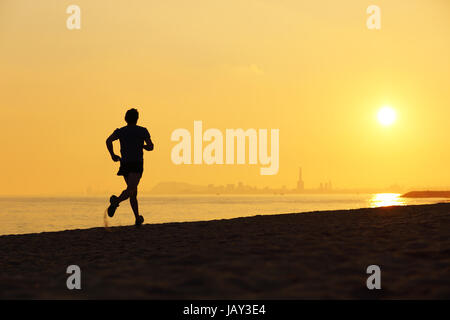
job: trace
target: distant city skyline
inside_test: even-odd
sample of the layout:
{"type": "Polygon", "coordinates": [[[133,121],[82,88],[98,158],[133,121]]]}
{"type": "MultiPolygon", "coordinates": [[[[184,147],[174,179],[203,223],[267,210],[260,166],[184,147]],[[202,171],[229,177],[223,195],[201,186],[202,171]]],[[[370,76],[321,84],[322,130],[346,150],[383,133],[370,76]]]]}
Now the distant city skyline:
{"type": "MultiPolygon", "coordinates": [[[[296,187],[290,188],[285,185],[277,188],[268,186],[262,187],[248,185],[241,181],[236,183],[216,184],[201,185],[183,182],[162,182],[155,185],[149,193],[158,194],[303,194],[338,193],[376,193],[389,192],[400,193],[408,191],[408,188],[397,185],[393,185],[382,188],[352,188],[342,189],[334,188],[331,180],[325,182],[321,182],[315,187],[306,188],[303,178],[303,168],[299,166],[298,177],[296,187]]],[[[418,190],[426,189],[428,188],[415,188],[418,190]]]]}

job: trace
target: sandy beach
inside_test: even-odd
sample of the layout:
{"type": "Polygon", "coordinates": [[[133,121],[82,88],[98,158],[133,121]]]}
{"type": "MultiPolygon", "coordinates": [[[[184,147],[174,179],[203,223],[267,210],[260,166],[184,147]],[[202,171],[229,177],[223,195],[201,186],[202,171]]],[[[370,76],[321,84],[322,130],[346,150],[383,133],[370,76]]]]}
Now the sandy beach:
{"type": "Polygon", "coordinates": [[[0,236],[0,298],[41,299],[101,299],[106,298],[133,299],[340,299],[450,299],[450,203],[440,204],[261,216],[203,222],[148,224],[138,228],[132,226],[4,236],[0,236]],[[81,268],[81,290],[68,290],[66,286],[66,268],[73,263],[81,268]],[[366,267],[377,264],[381,269],[381,290],[368,290],[366,286],[366,267]]]}

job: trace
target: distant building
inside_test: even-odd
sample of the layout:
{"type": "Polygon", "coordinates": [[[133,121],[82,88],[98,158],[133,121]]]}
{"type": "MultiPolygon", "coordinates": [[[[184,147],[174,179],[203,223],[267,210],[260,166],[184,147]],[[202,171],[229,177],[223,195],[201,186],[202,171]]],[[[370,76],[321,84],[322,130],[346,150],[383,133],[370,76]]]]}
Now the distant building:
{"type": "Polygon", "coordinates": [[[297,189],[300,190],[304,190],[304,182],[302,178],[302,169],[300,166],[299,171],[299,175],[297,185],[297,189]]]}
{"type": "Polygon", "coordinates": [[[327,182],[320,183],[319,189],[322,191],[331,191],[332,189],[332,185],[331,181],[327,182]]]}

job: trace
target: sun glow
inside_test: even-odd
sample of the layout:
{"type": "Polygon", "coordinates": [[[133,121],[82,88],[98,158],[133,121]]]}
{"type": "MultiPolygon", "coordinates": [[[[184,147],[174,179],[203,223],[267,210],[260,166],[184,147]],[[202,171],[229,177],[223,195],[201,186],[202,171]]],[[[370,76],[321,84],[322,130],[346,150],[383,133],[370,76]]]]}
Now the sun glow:
{"type": "Polygon", "coordinates": [[[404,200],[399,196],[401,196],[400,194],[392,193],[380,193],[378,194],[374,194],[371,200],[370,201],[370,206],[373,207],[383,207],[387,206],[404,205],[406,204],[404,200]]]}
{"type": "Polygon", "coordinates": [[[378,113],[378,120],[383,126],[387,126],[391,125],[395,122],[397,117],[396,114],[395,110],[393,108],[386,106],[382,108],[381,108],[378,113]]]}

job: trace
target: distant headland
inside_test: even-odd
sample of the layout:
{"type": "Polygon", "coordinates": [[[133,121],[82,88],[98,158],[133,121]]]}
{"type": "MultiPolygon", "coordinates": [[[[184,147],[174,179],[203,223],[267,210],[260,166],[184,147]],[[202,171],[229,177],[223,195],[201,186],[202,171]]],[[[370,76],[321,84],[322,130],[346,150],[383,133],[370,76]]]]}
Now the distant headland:
{"type": "Polygon", "coordinates": [[[402,195],[401,197],[408,198],[450,198],[450,191],[412,191],[402,195]]]}

